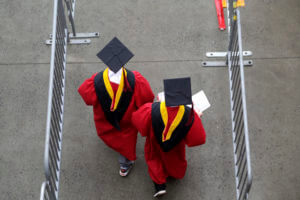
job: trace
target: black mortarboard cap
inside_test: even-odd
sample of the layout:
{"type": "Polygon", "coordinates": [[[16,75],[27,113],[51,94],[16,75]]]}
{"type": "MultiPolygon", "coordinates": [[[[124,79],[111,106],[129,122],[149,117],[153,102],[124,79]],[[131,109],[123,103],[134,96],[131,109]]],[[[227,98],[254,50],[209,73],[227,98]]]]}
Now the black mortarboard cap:
{"type": "Polygon", "coordinates": [[[164,86],[165,98],[166,106],[176,106],[181,105],[192,104],[191,91],[191,82],[190,77],[185,78],[167,79],[164,80],[164,86]]]}
{"type": "Polygon", "coordinates": [[[134,56],[127,47],[118,40],[118,38],[114,37],[97,55],[109,68],[111,70],[115,73],[120,69],[134,56]]]}

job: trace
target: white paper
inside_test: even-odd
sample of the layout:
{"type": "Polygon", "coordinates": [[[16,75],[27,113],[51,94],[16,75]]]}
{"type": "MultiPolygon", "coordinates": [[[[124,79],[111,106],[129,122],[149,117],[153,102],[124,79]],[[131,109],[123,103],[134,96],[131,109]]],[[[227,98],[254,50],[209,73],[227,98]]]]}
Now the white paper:
{"type": "MultiPolygon", "coordinates": [[[[211,106],[203,90],[200,91],[192,96],[192,100],[194,105],[194,110],[198,112],[197,113],[200,111],[201,113],[207,109],[211,106]]],[[[157,94],[158,101],[165,101],[165,97],[164,92],[161,92],[157,94]]],[[[192,106],[190,105],[186,105],[190,107],[192,106]]]]}
{"type": "Polygon", "coordinates": [[[192,96],[192,100],[195,108],[201,112],[205,111],[207,109],[211,106],[204,92],[203,91],[202,89],[201,91],[200,91],[192,96]]]}

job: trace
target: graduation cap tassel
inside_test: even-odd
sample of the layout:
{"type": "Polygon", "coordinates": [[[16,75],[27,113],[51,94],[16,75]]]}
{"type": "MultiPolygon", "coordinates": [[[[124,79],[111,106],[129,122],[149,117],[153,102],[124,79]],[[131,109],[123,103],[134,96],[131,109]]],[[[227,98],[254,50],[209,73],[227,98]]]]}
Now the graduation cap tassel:
{"type": "Polygon", "coordinates": [[[124,83],[125,81],[124,87],[124,91],[127,91],[132,92],[132,88],[131,88],[126,76],[125,75],[125,67],[123,70],[124,83]]]}

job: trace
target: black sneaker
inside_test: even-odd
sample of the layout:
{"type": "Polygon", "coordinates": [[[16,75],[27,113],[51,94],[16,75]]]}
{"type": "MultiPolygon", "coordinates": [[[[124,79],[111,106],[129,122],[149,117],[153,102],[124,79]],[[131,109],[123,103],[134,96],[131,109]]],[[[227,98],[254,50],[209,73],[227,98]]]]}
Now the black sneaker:
{"type": "Polygon", "coordinates": [[[154,193],[153,197],[158,197],[163,195],[167,193],[166,190],[166,185],[164,184],[158,184],[154,183],[155,189],[155,195],[154,193]]]}
{"type": "Polygon", "coordinates": [[[125,177],[127,176],[133,167],[134,166],[134,162],[133,162],[127,167],[121,166],[119,172],[120,176],[125,177]]]}

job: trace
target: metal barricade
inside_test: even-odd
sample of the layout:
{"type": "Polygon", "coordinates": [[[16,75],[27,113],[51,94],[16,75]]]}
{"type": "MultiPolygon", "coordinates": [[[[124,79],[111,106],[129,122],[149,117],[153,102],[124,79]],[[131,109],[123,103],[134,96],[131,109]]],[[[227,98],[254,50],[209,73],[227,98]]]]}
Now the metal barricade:
{"type": "Polygon", "coordinates": [[[228,61],[228,66],[230,85],[230,93],[232,128],[233,145],[234,159],[235,165],[236,187],[237,199],[240,200],[248,199],[248,197],[252,182],[251,162],[250,155],[250,151],[248,131],[247,109],[246,106],[246,95],[244,73],[244,66],[242,50],[241,25],[240,18],[240,14],[239,9],[235,9],[235,13],[233,17],[233,23],[230,32],[230,39],[228,55],[227,59],[228,61]]]}
{"type": "Polygon", "coordinates": [[[65,82],[66,54],[67,56],[67,41],[68,33],[62,0],[54,0],[53,25],[53,32],[52,30],[53,39],[51,51],[50,71],[49,80],[48,105],[47,115],[46,132],[44,159],[44,165],[46,181],[42,185],[40,199],[47,199],[54,200],[58,199],[59,182],[60,174],[61,153],[62,141],[63,118],[64,104],[65,82]]]}
{"type": "Polygon", "coordinates": [[[228,52],[207,52],[205,56],[210,57],[226,58],[226,61],[206,61],[202,62],[202,66],[209,67],[224,66],[228,67],[229,76],[230,94],[231,112],[233,147],[235,172],[236,188],[236,200],[244,200],[248,198],[252,183],[252,176],[250,152],[248,126],[246,102],[244,71],[244,66],[250,66],[253,64],[252,60],[244,60],[243,56],[252,56],[252,51],[243,51],[242,46],[241,24],[240,19],[240,11],[237,5],[237,0],[227,0],[228,35],[228,52]]]}
{"type": "Polygon", "coordinates": [[[250,151],[248,131],[247,110],[246,105],[245,82],[244,77],[244,66],[242,46],[241,28],[240,17],[240,12],[238,8],[236,8],[235,4],[231,4],[233,5],[231,14],[230,22],[231,26],[229,32],[229,47],[227,57],[229,75],[230,89],[231,114],[232,124],[233,147],[235,167],[236,189],[237,200],[241,200],[248,199],[248,197],[252,182],[252,177],[251,164],[250,151]]]}
{"type": "Polygon", "coordinates": [[[67,44],[88,44],[91,42],[88,38],[99,37],[99,32],[89,33],[76,33],[74,20],[75,10],[75,4],[76,0],[54,0],[53,19],[53,27],[52,34],[50,34],[50,40],[46,40],[46,44],[51,45],[51,50],[50,73],[49,82],[48,105],[46,131],[44,162],[45,174],[46,180],[42,185],[40,199],[44,199],[57,200],[58,198],[60,171],[61,156],[63,123],[64,104],[65,82],[65,70],[66,66],[67,44]],[[68,30],[66,19],[65,11],[67,11],[68,16],[72,29],[72,35],[68,30]],[[66,10],[64,7],[64,2],[66,6],[66,10]]]}

